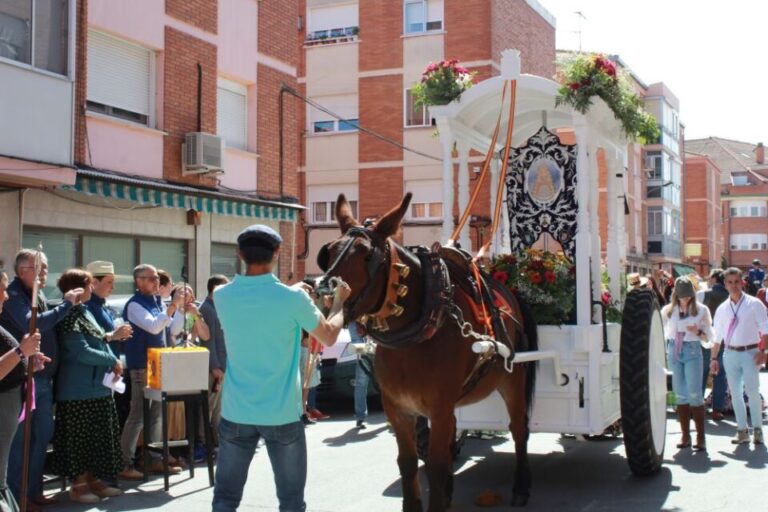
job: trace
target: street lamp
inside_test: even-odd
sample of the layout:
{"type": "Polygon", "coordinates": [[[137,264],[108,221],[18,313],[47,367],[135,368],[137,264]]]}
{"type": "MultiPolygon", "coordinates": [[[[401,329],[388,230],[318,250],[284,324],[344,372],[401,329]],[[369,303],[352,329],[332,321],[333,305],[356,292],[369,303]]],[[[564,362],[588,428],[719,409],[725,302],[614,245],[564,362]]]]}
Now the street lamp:
{"type": "Polygon", "coordinates": [[[649,193],[652,192],[663,189],[664,188],[671,185],[675,185],[673,181],[668,181],[658,186],[655,186],[646,188],[646,194],[645,196],[646,200],[649,196],[649,193]]]}

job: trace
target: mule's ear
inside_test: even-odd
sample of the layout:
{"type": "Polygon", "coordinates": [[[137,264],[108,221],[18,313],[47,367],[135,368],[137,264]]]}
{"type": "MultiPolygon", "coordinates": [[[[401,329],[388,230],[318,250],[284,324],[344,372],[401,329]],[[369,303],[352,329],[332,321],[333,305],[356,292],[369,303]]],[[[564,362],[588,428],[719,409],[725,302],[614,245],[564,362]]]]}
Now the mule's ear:
{"type": "Polygon", "coordinates": [[[374,230],[386,238],[396,234],[407,211],[412,197],[412,195],[409,191],[402,200],[399,206],[391,210],[377,221],[374,227],[374,230]]]}
{"type": "Polygon", "coordinates": [[[337,221],[343,235],[352,227],[360,225],[353,216],[351,207],[344,194],[343,193],[338,196],[336,204],[336,210],[335,212],[337,221]]]}

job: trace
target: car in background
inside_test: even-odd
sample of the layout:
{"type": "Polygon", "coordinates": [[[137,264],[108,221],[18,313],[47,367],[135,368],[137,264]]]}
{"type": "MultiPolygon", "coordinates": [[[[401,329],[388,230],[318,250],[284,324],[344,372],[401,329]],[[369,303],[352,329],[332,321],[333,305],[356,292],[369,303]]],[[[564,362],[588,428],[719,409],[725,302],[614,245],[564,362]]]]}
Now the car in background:
{"type": "MultiPolygon", "coordinates": [[[[342,329],[335,344],[330,347],[323,347],[322,353],[321,382],[317,389],[319,394],[330,394],[346,396],[351,398],[354,394],[354,382],[358,356],[357,346],[362,344],[352,343],[348,329],[342,329]]],[[[375,377],[369,380],[368,396],[378,395],[378,388],[375,382],[375,377]]],[[[373,354],[364,356],[371,370],[373,365],[373,354]]]]}

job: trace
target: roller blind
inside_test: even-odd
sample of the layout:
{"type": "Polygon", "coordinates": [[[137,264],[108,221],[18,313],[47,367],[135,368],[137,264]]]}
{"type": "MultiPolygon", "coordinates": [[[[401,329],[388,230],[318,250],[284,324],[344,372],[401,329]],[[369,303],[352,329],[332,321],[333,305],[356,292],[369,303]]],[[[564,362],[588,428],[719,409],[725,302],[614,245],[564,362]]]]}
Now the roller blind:
{"type": "Polygon", "coordinates": [[[217,134],[224,138],[227,146],[246,150],[247,142],[247,88],[241,84],[220,78],[218,82],[217,101],[217,134]]]}
{"type": "Polygon", "coordinates": [[[144,115],[150,116],[151,77],[152,54],[149,50],[97,31],[90,30],[88,36],[88,54],[87,97],[90,101],[144,115]]]}

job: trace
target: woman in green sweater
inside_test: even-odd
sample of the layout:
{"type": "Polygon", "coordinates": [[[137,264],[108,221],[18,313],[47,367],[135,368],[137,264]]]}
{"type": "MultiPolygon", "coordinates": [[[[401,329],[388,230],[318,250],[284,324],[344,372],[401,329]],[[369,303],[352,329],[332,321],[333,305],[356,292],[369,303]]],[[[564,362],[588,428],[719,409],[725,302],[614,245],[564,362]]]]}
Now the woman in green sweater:
{"type": "Polygon", "coordinates": [[[78,303],[56,327],[61,350],[56,392],[57,410],[53,442],[54,448],[53,468],[58,474],[67,476],[73,481],[69,496],[73,501],[90,504],[99,502],[101,498],[116,496],[122,494],[121,490],[104,484],[101,479],[115,480],[116,475],[122,468],[118,420],[111,389],[104,385],[104,376],[113,371],[116,379],[122,374],[123,366],[107,344],[105,332],[84,304],[90,299],[93,277],[85,270],[71,269],[63,273],[57,284],[63,294],[75,288],[82,288],[84,292],[78,303]]]}

